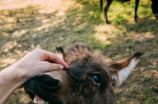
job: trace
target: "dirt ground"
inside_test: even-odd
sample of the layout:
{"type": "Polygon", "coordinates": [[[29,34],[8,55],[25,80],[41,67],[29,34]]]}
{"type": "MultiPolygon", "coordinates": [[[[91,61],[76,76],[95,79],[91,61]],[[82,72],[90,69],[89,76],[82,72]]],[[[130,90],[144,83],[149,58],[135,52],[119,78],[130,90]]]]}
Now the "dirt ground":
{"type": "MultiPolygon", "coordinates": [[[[132,72],[127,80],[123,85],[115,89],[117,104],[157,104],[158,102],[158,44],[158,23],[155,19],[151,11],[150,7],[151,3],[150,0],[141,0],[138,10],[138,14],[139,18],[138,23],[135,23],[133,18],[134,10],[134,0],[123,4],[118,2],[114,1],[110,7],[108,14],[110,23],[108,26],[103,20],[103,13],[100,12],[99,0],[0,0],[0,70],[1,70],[17,61],[28,52],[36,48],[41,48],[55,53],[55,46],[62,46],[65,48],[70,45],[76,43],[80,43],[80,42],[88,44],[94,49],[102,51],[105,56],[105,59],[111,62],[119,60],[124,58],[138,51],[144,51],[145,53],[141,58],[137,66],[132,72]]],[[[9,98],[5,104],[22,104],[26,103],[33,104],[29,97],[26,94],[23,89],[15,91],[9,98]]]]}

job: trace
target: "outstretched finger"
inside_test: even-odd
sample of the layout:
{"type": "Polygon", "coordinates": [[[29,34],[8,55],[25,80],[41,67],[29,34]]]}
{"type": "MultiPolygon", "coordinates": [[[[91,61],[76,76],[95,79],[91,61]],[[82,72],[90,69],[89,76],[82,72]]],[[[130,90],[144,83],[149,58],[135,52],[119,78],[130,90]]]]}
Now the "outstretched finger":
{"type": "Polygon", "coordinates": [[[46,62],[41,62],[38,69],[40,70],[40,73],[39,74],[46,72],[48,72],[54,70],[59,70],[64,68],[63,65],[54,63],[50,63],[45,61],[46,62]]]}
{"type": "Polygon", "coordinates": [[[54,62],[58,64],[60,64],[64,66],[64,68],[68,69],[69,67],[64,60],[60,59],[56,54],[46,51],[44,51],[44,57],[43,55],[44,61],[50,61],[54,62]]]}

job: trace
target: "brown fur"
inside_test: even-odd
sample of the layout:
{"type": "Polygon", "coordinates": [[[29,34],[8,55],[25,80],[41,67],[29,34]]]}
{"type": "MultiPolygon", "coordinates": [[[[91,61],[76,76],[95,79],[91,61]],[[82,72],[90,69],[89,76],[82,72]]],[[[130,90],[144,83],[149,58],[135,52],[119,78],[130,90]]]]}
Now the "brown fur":
{"type": "MultiPolygon", "coordinates": [[[[87,76],[84,75],[83,74],[81,79],[85,80],[85,82],[83,80],[82,84],[80,83],[79,82],[76,88],[80,88],[76,90],[75,89],[69,91],[73,91],[74,92],[69,99],[70,100],[72,101],[72,99],[74,103],[81,104],[107,104],[113,104],[114,102],[115,96],[108,98],[108,94],[110,96],[111,94],[109,93],[113,93],[113,89],[110,82],[111,80],[110,74],[109,72],[110,68],[108,66],[107,62],[105,62],[105,60],[102,54],[98,51],[93,51],[88,45],[82,44],[76,44],[74,45],[69,47],[66,53],[65,54],[65,60],[67,64],[71,67],[71,65],[83,66],[87,68],[88,68],[87,73],[91,71],[98,71],[102,73],[103,73],[105,80],[107,84],[100,90],[105,89],[108,91],[105,94],[101,95],[97,95],[93,94],[96,93],[97,89],[94,87],[90,87],[94,85],[91,85],[91,83],[87,83],[86,78],[87,76]],[[77,92],[82,92],[83,94],[84,92],[84,96],[80,96],[80,94],[78,95],[77,92]],[[96,100],[90,101],[93,99],[97,99],[96,100]],[[78,101],[80,98],[80,102],[78,103],[78,101]],[[98,99],[100,99],[100,102],[97,100],[98,99]],[[91,95],[95,95],[95,97],[93,96],[91,95]],[[76,98],[78,99],[74,99],[72,98],[76,98]],[[104,99],[104,103],[102,99],[104,99]],[[91,91],[91,93],[88,92],[91,91]],[[91,96],[93,98],[90,98],[91,96]],[[97,101],[99,102],[94,102],[97,101]],[[87,89],[86,87],[87,85],[87,89]],[[78,91],[76,92],[74,91],[78,91]],[[90,100],[88,99],[92,99],[90,100]]],[[[82,71],[82,69],[81,68],[77,69],[82,71]]]]}
{"type": "Polygon", "coordinates": [[[118,61],[110,65],[111,68],[115,71],[119,71],[124,68],[127,67],[130,61],[130,59],[128,58],[125,59],[120,61],[118,61]]]}
{"type": "MultiPolygon", "coordinates": [[[[58,80],[61,83],[57,84],[60,85],[60,89],[54,90],[56,91],[48,92],[45,88],[43,92],[43,90],[41,84],[37,84],[31,85],[28,83],[33,83],[35,82],[42,83],[42,86],[44,81],[41,82],[40,75],[39,77],[30,79],[30,82],[26,83],[26,92],[33,96],[32,92],[37,92],[37,94],[40,90],[42,94],[39,93],[40,97],[43,98],[47,99],[53,104],[63,104],[61,103],[68,104],[115,104],[116,102],[112,84],[114,84],[112,78],[112,76],[115,72],[117,75],[117,72],[128,65],[130,61],[130,59],[135,58],[134,56],[140,56],[140,54],[139,53],[135,55],[130,58],[127,58],[122,61],[119,61],[110,65],[105,61],[104,57],[101,52],[97,51],[93,51],[88,45],[82,44],[77,44],[70,46],[66,52],[65,53],[62,47],[58,47],[56,48],[58,53],[58,55],[62,56],[63,60],[69,65],[69,69],[63,70],[55,70],[51,72],[48,73],[48,76],[43,76],[47,78],[50,75],[52,78],[50,81],[54,80],[53,79],[53,78],[58,80]],[[45,98],[44,96],[46,92],[50,95],[45,98]],[[96,77],[97,75],[98,80],[95,79],[94,76],[96,77]],[[39,89],[36,91],[33,90],[37,88],[39,89]],[[56,100],[51,100],[51,99],[55,99],[56,100]]],[[[52,89],[56,89],[57,85],[52,86],[47,85],[45,86],[52,87],[54,88],[52,89]]]]}

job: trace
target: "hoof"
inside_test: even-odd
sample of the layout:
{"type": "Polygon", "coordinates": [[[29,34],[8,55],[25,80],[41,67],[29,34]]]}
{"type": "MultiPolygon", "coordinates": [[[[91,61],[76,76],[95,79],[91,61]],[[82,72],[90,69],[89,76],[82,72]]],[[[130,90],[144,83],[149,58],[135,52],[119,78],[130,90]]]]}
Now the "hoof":
{"type": "Polygon", "coordinates": [[[158,19],[158,14],[154,14],[154,15],[156,19],[157,21],[158,19]]]}
{"type": "Polygon", "coordinates": [[[109,21],[104,20],[105,23],[106,21],[106,24],[110,24],[109,21]]]}
{"type": "Polygon", "coordinates": [[[137,16],[135,17],[134,17],[136,24],[138,21],[139,17],[137,16]]]}

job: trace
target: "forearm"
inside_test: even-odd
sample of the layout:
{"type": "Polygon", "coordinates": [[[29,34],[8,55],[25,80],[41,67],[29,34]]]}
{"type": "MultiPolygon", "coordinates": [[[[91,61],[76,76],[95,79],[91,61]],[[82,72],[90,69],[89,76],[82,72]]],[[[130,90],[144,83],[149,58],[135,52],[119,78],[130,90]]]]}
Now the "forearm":
{"type": "Polygon", "coordinates": [[[27,54],[21,59],[17,62],[9,67],[6,68],[1,71],[0,72],[0,104],[3,104],[13,91],[18,88],[23,87],[23,84],[30,78],[36,75],[38,75],[42,73],[47,72],[58,69],[63,69],[64,67],[68,69],[69,67],[65,62],[56,55],[53,53],[48,52],[43,50],[37,49],[35,49],[35,50],[27,54]],[[53,62],[55,63],[50,63],[49,61],[53,62]]]}
{"type": "Polygon", "coordinates": [[[4,69],[1,71],[0,72],[0,104],[3,104],[13,91],[18,87],[19,87],[19,84],[17,80],[16,79],[16,73],[14,69],[13,71],[14,67],[15,69],[16,67],[12,65],[12,66],[9,67],[4,69]]]}

